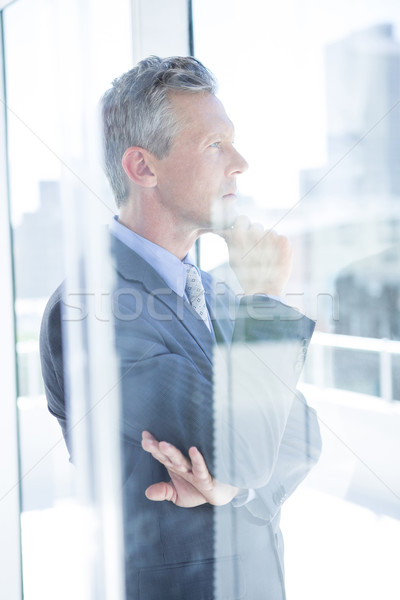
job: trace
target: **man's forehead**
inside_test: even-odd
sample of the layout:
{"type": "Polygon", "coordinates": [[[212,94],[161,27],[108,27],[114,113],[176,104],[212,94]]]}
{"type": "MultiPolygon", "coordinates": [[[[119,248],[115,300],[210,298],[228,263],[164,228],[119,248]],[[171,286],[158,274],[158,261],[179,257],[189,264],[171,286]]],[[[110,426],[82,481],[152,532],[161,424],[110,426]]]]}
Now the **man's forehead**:
{"type": "Polygon", "coordinates": [[[186,92],[174,92],[169,94],[171,104],[176,110],[179,117],[185,122],[185,126],[198,130],[205,129],[214,129],[223,133],[231,133],[234,128],[232,121],[228,117],[221,101],[214,95],[208,92],[184,93],[186,92]]]}

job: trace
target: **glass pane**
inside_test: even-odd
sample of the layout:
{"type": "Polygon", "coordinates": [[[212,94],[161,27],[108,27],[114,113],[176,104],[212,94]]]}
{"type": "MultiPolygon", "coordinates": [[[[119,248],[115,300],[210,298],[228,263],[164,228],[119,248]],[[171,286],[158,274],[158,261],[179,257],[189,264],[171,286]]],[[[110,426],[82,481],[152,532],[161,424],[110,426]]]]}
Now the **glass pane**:
{"type": "MultiPolygon", "coordinates": [[[[25,597],[120,598],[120,571],[125,567],[126,599],[227,598],[284,598],[284,571],[288,596],[314,598],[397,597],[395,559],[398,547],[400,486],[391,458],[398,454],[397,364],[398,360],[398,197],[399,83],[394,74],[399,67],[398,19],[392,2],[366,3],[362,14],[345,4],[308,2],[269,6],[262,2],[194,2],[196,53],[220,80],[221,97],[237,133],[214,95],[168,92],[165,110],[157,122],[150,95],[145,96],[146,113],[138,116],[148,80],[132,73],[117,84],[106,117],[108,144],[122,140],[115,154],[108,154],[114,194],[122,202],[116,221],[100,166],[101,141],[96,122],[97,101],[114,78],[130,68],[130,2],[109,4],[18,0],[6,10],[6,35],[12,209],[15,245],[22,488],[25,597]],[[73,468],[55,419],[48,416],[38,364],[39,324],[47,299],[67,271],[66,289],[47,305],[43,351],[47,400],[72,448],[73,468]],[[288,286],[282,290],[289,259],[286,244],[266,235],[271,226],[291,238],[295,265],[288,286]],[[234,224],[236,177],[240,186],[236,207],[265,228],[234,224]],[[201,270],[189,250],[199,233],[211,229],[201,240],[201,270]],[[119,516],[122,503],[125,557],[120,556],[119,516]],[[319,430],[315,406],[325,447],[317,467],[305,478],[320,456],[319,430]],[[279,520],[282,506],[286,569],[279,520]],[[314,318],[318,324],[308,353],[314,318]]],[[[151,2],[133,4],[136,54],[140,55],[142,25],[155,45],[171,26],[151,2]]],[[[173,72],[172,64],[152,81],[157,90],[173,72]]],[[[175,1],[173,9],[186,15],[186,2],[175,1]]]]}
{"type": "Polygon", "coordinates": [[[44,569],[56,574],[60,554],[53,552],[57,535],[64,535],[70,515],[69,504],[73,487],[68,456],[61,441],[59,428],[47,410],[40,369],[39,346],[40,321],[48,296],[63,278],[62,254],[63,250],[63,232],[59,186],[60,176],[60,122],[57,115],[58,95],[54,52],[48,52],[55,33],[49,25],[51,7],[49,2],[28,3],[20,1],[5,11],[4,22],[5,27],[7,88],[9,112],[8,117],[11,206],[14,244],[17,344],[19,437],[20,443],[22,512],[21,519],[25,596],[32,599],[39,589],[45,598],[54,593],[54,579],[45,575],[44,569]]]}
{"type": "MultiPolygon", "coordinates": [[[[9,6],[4,13],[11,209],[14,247],[17,341],[19,437],[20,444],[22,512],[21,516],[24,592],[25,599],[78,598],[83,584],[76,579],[83,566],[78,563],[79,551],[78,539],[80,514],[76,502],[76,471],[69,461],[69,455],[58,423],[48,410],[40,367],[39,340],[41,319],[49,297],[65,278],[65,251],[70,252],[72,247],[64,244],[65,224],[69,214],[62,206],[62,170],[70,168],[78,178],[83,173],[83,162],[73,165],[71,154],[66,152],[66,127],[72,136],[82,124],[82,115],[76,111],[77,103],[70,102],[68,117],[65,109],[66,101],[81,84],[76,75],[81,73],[77,30],[84,22],[84,13],[77,3],[45,0],[21,0],[9,6]]],[[[99,89],[104,89],[112,77],[117,63],[119,71],[130,64],[130,3],[119,2],[111,26],[108,16],[108,3],[102,2],[91,12],[93,45],[102,61],[99,89]]],[[[75,157],[80,154],[79,139],[75,136],[75,157]]]]}
{"type": "MultiPolygon", "coordinates": [[[[211,2],[194,1],[195,55],[215,72],[220,84],[219,93],[236,127],[235,145],[250,163],[250,169],[239,178],[238,212],[290,239],[294,253],[294,267],[282,299],[317,321],[300,386],[311,406],[317,409],[324,447],[319,464],[282,509],[282,526],[285,540],[286,584],[288,597],[327,598],[373,598],[384,593],[386,598],[397,598],[399,591],[393,554],[398,552],[400,479],[394,457],[398,452],[399,407],[398,402],[399,320],[399,215],[400,171],[398,162],[400,133],[400,91],[398,74],[400,65],[400,15],[396,3],[390,1],[350,6],[343,2],[291,2],[278,5],[252,1],[219,2],[217,11],[211,2]]],[[[226,245],[220,237],[210,234],[201,240],[202,266],[232,282],[226,245]]]]}

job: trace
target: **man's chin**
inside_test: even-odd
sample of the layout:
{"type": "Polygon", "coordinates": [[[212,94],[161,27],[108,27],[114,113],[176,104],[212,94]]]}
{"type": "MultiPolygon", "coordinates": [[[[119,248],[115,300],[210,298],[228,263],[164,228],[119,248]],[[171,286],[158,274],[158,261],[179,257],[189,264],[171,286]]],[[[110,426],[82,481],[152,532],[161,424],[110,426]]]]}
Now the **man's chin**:
{"type": "Polygon", "coordinates": [[[228,202],[224,203],[217,203],[213,205],[212,210],[210,228],[211,231],[222,231],[226,229],[230,229],[234,223],[238,215],[233,202],[228,202]]]}

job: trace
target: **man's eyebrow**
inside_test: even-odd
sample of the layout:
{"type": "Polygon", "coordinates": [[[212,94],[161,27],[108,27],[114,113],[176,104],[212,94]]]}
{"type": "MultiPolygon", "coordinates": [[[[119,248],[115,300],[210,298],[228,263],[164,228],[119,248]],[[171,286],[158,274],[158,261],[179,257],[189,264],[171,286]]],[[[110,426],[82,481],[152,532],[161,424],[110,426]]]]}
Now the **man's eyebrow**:
{"type": "Polygon", "coordinates": [[[227,125],[226,127],[216,129],[216,130],[211,133],[209,133],[204,137],[204,141],[215,140],[219,138],[223,138],[227,137],[233,139],[234,139],[235,134],[235,130],[232,124],[232,126],[227,125]]]}

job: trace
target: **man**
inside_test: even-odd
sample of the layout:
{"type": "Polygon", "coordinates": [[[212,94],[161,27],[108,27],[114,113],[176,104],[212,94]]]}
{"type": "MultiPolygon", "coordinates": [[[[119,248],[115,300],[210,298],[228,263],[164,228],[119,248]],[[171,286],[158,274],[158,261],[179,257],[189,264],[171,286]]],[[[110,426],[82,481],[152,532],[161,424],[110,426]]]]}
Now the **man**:
{"type": "MultiPolygon", "coordinates": [[[[236,179],[248,166],[233,144],[234,129],[215,93],[215,80],[209,71],[194,58],[149,58],[115,81],[103,99],[103,111],[106,169],[120,212],[111,225],[112,249],[116,270],[115,307],[115,335],[121,375],[124,520],[127,599],[168,600],[232,599],[239,598],[278,600],[284,597],[282,548],[279,519],[281,502],[294,490],[319,457],[320,441],[316,416],[295,389],[314,324],[279,301],[291,268],[291,251],[287,240],[235,214],[236,179]],[[231,264],[245,292],[239,301],[224,284],[217,286],[211,277],[195,267],[189,252],[196,239],[206,231],[216,231],[227,240],[231,264]]],[[[68,432],[62,380],[61,291],[50,300],[43,319],[41,339],[42,366],[50,411],[58,418],[68,442],[68,432]]]]}

